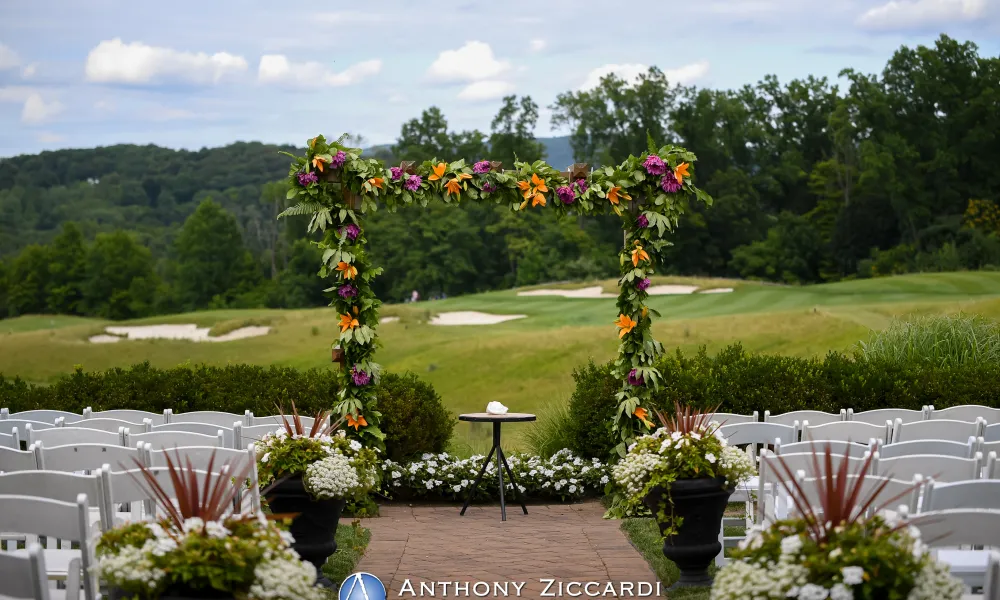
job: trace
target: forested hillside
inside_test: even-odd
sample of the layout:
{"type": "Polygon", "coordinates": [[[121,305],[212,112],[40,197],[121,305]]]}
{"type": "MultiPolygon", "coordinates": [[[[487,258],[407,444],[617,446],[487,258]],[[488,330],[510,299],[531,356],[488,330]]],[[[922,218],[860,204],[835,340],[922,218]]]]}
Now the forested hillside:
{"type": "MultiPolygon", "coordinates": [[[[980,56],[977,47],[942,36],[933,47],[900,48],[878,75],[845,70],[837,84],[817,77],[783,83],[772,77],[734,91],[675,87],[655,67],[633,84],[610,76],[593,90],[561,93],[552,106],[554,125],[569,132],[575,161],[607,165],[645,150],[647,132],[659,141],[683,144],[699,156],[694,178],[717,200],[712,208],[693,206],[670,238],[674,245],[663,271],[692,275],[735,276],[804,283],[914,271],[992,268],[1000,265],[1000,58],[980,56]]],[[[42,312],[96,315],[117,318],[218,306],[300,307],[324,304],[316,249],[305,239],[302,221],[274,219],[285,206],[286,152],[295,148],[238,142],[225,147],[189,152],[150,146],[122,146],[52,152],[0,160],[0,316],[42,312]]],[[[620,229],[616,219],[558,218],[550,212],[513,215],[501,208],[473,204],[376,213],[367,220],[373,259],[386,267],[376,289],[387,300],[402,300],[415,288],[426,298],[562,279],[613,276],[620,229]]],[[[433,106],[403,125],[395,145],[372,152],[386,161],[491,157],[505,163],[546,157],[546,144],[534,137],[539,108],[530,97],[506,97],[488,131],[449,131],[446,115],[433,106]]],[[[561,152],[551,160],[567,162],[564,138],[545,141],[561,152]]]]}

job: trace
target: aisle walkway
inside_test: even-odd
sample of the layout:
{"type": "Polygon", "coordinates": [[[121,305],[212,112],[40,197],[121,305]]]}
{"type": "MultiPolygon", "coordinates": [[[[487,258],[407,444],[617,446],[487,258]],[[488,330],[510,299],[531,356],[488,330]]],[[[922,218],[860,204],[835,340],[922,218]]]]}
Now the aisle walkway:
{"type": "MultiPolygon", "coordinates": [[[[421,597],[420,583],[447,582],[469,583],[469,595],[459,592],[458,597],[477,597],[472,587],[476,582],[488,582],[490,598],[494,596],[493,582],[507,582],[510,596],[517,596],[516,583],[522,583],[519,597],[540,598],[548,584],[544,579],[556,579],[547,592],[557,596],[559,583],[599,581],[601,593],[613,581],[616,590],[621,590],[620,582],[632,582],[637,596],[640,582],[656,594],[656,577],[619,528],[621,522],[602,519],[603,508],[597,500],[579,504],[528,506],[529,515],[525,516],[517,506],[508,506],[508,521],[501,522],[498,506],[473,507],[462,517],[457,506],[424,506],[388,505],[381,508],[381,517],[363,521],[372,532],[371,542],[357,570],[373,573],[386,585],[389,600],[400,597],[421,597]]],[[[452,585],[445,590],[437,583],[434,597],[456,597],[452,585]]]]}

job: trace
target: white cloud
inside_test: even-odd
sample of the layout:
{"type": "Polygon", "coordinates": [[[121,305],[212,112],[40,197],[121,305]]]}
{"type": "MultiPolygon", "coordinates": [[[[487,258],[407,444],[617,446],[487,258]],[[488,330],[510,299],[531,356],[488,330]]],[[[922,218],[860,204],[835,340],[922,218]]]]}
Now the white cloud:
{"type": "MultiPolygon", "coordinates": [[[[648,72],[649,66],[642,64],[635,63],[631,64],[609,64],[596,68],[589,72],[578,91],[585,91],[592,90],[598,86],[602,78],[612,74],[629,83],[636,83],[641,75],[648,72]]],[[[673,85],[688,85],[703,77],[708,73],[710,66],[708,62],[704,60],[672,69],[666,69],[664,73],[669,83],[673,85]]]]}
{"type": "Polygon", "coordinates": [[[12,102],[21,103],[26,101],[30,95],[37,93],[33,88],[23,86],[6,86],[4,87],[0,87],[0,102],[12,102]]]}
{"type": "Polygon", "coordinates": [[[500,98],[513,92],[514,88],[513,84],[509,82],[496,80],[487,80],[472,83],[465,87],[458,95],[458,99],[469,101],[482,101],[500,98]]]}
{"type": "Polygon", "coordinates": [[[45,144],[52,144],[59,143],[65,140],[63,136],[50,132],[39,132],[36,137],[39,142],[45,144]]]}
{"type": "Polygon", "coordinates": [[[64,110],[64,106],[59,102],[54,100],[50,102],[46,102],[39,93],[32,93],[26,98],[22,111],[21,118],[22,122],[30,124],[37,124],[47,121],[64,110]]]}
{"type": "Polygon", "coordinates": [[[326,66],[318,62],[293,63],[283,55],[262,55],[258,68],[258,82],[265,84],[275,84],[301,88],[336,87],[352,85],[358,83],[368,77],[376,75],[381,71],[382,64],[381,60],[370,60],[357,63],[338,73],[331,70],[326,66]]]}
{"type": "Polygon", "coordinates": [[[138,84],[166,81],[176,81],[200,84],[211,84],[220,82],[224,78],[245,72],[248,68],[247,61],[243,57],[224,52],[219,52],[211,55],[201,52],[197,53],[180,51],[169,48],[150,46],[140,42],[125,43],[119,38],[100,42],[88,55],[85,70],[87,79],[92,82],[138,84]]]}
{"type": "Polygon", "coordinates": [[[33,63],[23,67],[21,72],[22,78],[27,79],[31,78],[36,74],[37,70],[37,63],[33,63]]]}
{"type": "Polygon", "coordinates": [[[984,15],[986,8],[986,0],[891,0],[885,4],[871,9],[858,17],[857,24],[861,27],[874,30],[901,30],[928,27],[938,27],[946,23],[972,21],[984,15]]]}
{"type": "Polygon", "coordinates": [[[529,44],[530,50],[534,52],[539,52],[543,50],[547,47],[547,42],[543,39],[532,39],[529,44]]]}
{"type": "Polygon", "coordinates": [[[508,61],[496,59],[489,44],[478,41],[470,41],[457,50],[448,50],[441,52],[429,68],[427,74],[431,80],[442,82],[472,82],[492,79],[510,69],[511,65],[508,61]]]}
{"type": "Polygon", "coordinates": [[[4,44],[0,43],[0,70],[13,69],[21,64],[18,54],[12,49],[4,44]]]}

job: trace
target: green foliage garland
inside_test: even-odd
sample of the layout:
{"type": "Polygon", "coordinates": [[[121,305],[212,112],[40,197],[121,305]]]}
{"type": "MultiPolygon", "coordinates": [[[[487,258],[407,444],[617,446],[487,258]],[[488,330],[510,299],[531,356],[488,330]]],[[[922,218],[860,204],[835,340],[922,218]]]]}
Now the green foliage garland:
{"type": "Polygon", "coordinates": [[[290,169],[288,198],[299,201],[280,216],[311,215],[308,232],[323,232],[321,276],[335,282],[327,291],[341,319],[341,335],[337,341],[346,359],[338,404],[334,407],[360,435],[382,440],[374,388],[380,376],[380,366],[372,360],[377,345],[378,301],[371,289],[371,280],[382,272],[367,259],[365,238],[359,215],[383,206],[391,210],[410,204],[425,206],[434,199],[457,204],[464,200],[491,201],[517,212],[543,206],[583,215],[601,215],[613,212],[622,218],[626,244],[620,254],[621,272],[618,297],[620,346],[613,374],[622,382],[613,424],[620,437],[617,452],[623,456],[628,442],[651,426],[645,405],[662,378],[653,365],[663,346],[652,337],[651,322],[656,313],[646,307],[648,280],[668,243],[662,236],[676,227],[688,196],[711,205],[712,198],[692,184],[689,171],[696,155],[673,145],[657,148],[649,137],[647,153],[628,157],[623,163],[590,171],[583,164],[562,173],[544,162],[515,162],[512,170],[503,170],[501,162],[479,161],[469,166],[463,159],[449,163],[432,159],[419,165],[407,161],[390,168],[377,159],[362,159],[362,150],[344,145],[345,137],[329,142],[321,135],[308,141],[307,155],[294,158],[290,169]]]}

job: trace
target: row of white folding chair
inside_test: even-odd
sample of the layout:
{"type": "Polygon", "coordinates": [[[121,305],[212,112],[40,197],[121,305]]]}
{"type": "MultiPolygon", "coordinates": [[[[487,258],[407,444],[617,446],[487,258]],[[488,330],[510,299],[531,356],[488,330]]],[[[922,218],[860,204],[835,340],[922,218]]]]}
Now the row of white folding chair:
{"type": "Polygon", "coordinates": [[[963,441],[971,437],[977,438],[983,436],[987,422],[982,417],[974,421],[962,421],[946,419],[939,419],[906,423],[897,418],[892,425],[892,442],[898,442],[925,439],[933,439],[957,441],[963,441]]]}
{"type": "Polygon", "coordinates": [[[78,421],[84,419],[83,415],[65,411],[41,409],[22,411],[15,413],[10,413],[7,408],[0,408],[0,420],[8,420],[13,419],[34,421],[51,424],[54,424],[56,419],[62,417],[68,423],[78,421]]]}
{"type": "Polygon", "coordinates": [[[5,552],[0,552],[0,581],[4,582],[3,597],[30,600],[49,600],[50,596],[48,587],[46,569],[43,550],[39,544],[33,543],[26,548],[25,554],[16,554],[5,552]]]}
{"type": "Polygon", "coordinates": [[[184,431],[161,431],[132,434],[129,429],[122,427],[116,433],[82,427],[55,427],[37,431],[29,424],[26,428],[28,445],[41,443],[45,445],[92,444],[118,445],[132,447],[138,442],[149,443],[156,447],[166,447],[190,445],[212,445],[225,447],[225,433],[217,428],[214,436],[184,431]]]}
{"type": "Polygon", "coordinates": [[[764,411],[764,422],[784,425],[793,426],[796,422],[800,424],[804,421],[808,420],[814,424],[818,424],[842,421],[847,420],[847,411],[842,409],[838,414],[812,410],[804,410],[794,411],[776,415],[772,415],[768,409],[764,411]]]}
{"type": "Polygon", "coordinates": [[[898,420],[908,423],[926,420],[930,419],[930,411],[928,406],[924,406],[921,410],[894,408],[875,409],[856,413],[850,408],[846,410],[847,414],[846,421],[852,421],[863,422],[876,425],[880,425],[886,421],[894,421],[898,420]]]}
{"type": "Polygon", "coordinates": [[[988,578],[988,574],[996,568],[993,553],[988,550],[960,549],[960,546],[995,548],[1000,544],[1000,511],[977,509],[948,509],[922,512],[908,519],[909,523],[920,531],[921,540],[930,547],[941,561],[949,565],[952,576],[959,578],[970,588],[984,588],[985,598],[997,595],[995,574],[988,578]]]}
{"type": "MultiPolygon", "coordinates": [[[[94,563],[93,538],[89,516],[89,502],[86,494],[79,494],[74,503],[27,495],[0,495],[0,530],[34,536],[41,536],[74,542],[79,545],[77,549],[43,549],[48,579],[61,579],[66,581],[66,599],[71,600],[78,599],[82,581],[85,600],[95,600],[98,596],[97,579],[92,570],[94,563]]],[[[15,555],[28,555],[28,550],[14,550],[15,555]]]]}
{"type": "Polygon", "coordinates": [[[40,409],[10,413],[7,408],[0,409],[0,420],[17,419],[39,421],[53,424],[61,417],[66,425],[93,418],[109,418],[139,423],[149,418],[154,424],[192,422],[213,424],[231,427],[233,422],[239,421],[247,425],[251,424],[252,413],[248,410],[241,414],[216,411],[194,411],[176,414],[170,409],[165,409],[162,414],[130,409],[117,409],[95,412],[88,407],[80,414],[65,411],[40,409]]]}
{"type": "Polygon", "coordinates": [[[935,409],[933,405],[926,406],[929,413],[929,419],[945,419],[965,421],[974,421],[980,417],[986,420],[988,424],[993,424],[1000,423],[1000,408],[995,408],[978,405],[968,405],[956,406],[943,409],[935,409]]]}

